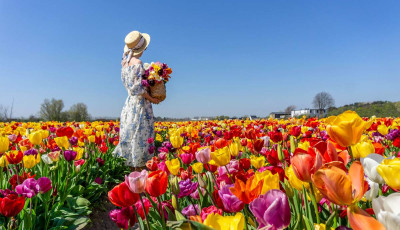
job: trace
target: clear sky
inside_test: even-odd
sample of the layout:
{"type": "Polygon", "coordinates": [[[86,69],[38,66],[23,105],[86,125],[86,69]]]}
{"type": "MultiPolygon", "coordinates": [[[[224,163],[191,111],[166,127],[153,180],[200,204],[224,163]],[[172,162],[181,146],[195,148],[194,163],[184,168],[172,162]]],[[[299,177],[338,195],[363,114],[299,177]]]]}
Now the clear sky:
{"type": "Polygon", "coordinates": [[[142,58],[143,62],[160,61],[168,63],[173,70],[172,79],[167,85],[167,99],[159,105],[153,105],[155,116],[179,117],[209,115],[239,115],[252,114],[266,117],[270,112],[283,110],[289,105],[294,104],[299,108],[310,107],[314,95],[321,91],[327,91],[334,97],[337,106],[360,101],[389,100],[400,101],[400,1],[323,1],[319,0],[275,1],[205,1],[148,1],[43,1],[0,1],[0,105],[9,106],[14,98],[14,116],[20,117],[38,113],[41,104],[45,98],[63,99],[67,110],[73,103],[82,102],[88,105],[89,112],[94,116],[119,116],[127,95],[120,79],[120,64],[125,35],[133,30],[150,33],[152,42],[142,58]]]}

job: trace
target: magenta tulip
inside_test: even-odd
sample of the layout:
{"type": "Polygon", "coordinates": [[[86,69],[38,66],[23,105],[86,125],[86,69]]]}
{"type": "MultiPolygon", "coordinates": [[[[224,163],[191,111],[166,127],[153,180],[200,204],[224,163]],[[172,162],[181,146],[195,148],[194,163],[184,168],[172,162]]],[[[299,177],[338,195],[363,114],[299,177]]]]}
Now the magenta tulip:
{"type": "Polygon", "coordinates": [[[16,186],[15,190],[17,194],[22,195],[28,198],[32,198],[34,196],[38,193],[40,188],[37,182],[34,178],[28,178],[30,179],[26,179],[22,184],[16,186]]]}
{"type": "Polygon", "coordinates": [[[268,230],[269,229],[276,229],[278,230],[286,228],[290,223],[291,216],[290,209],[287,197],[285,193],[279,190],[275,189],[270,189],[265,195],[261,195],[250,203],[250,209],[253,214],[256,218],[259,224],[259,228],[263,228],[269,226],[268,230]]]}
{"type": "Polygon", "coordinates": [[[50,179],[46,177],[42,177],[37,180],[37,184],[39,185],[39,191],[42,195],[43,194],[49,191],[52,187],[52,183],[50,179]]]}
{"type": "Polygon", "coordinates": [[[233,183],[232,185],[226,185],[221,188],[218,192],[222,202],[224,206],[225,211],[229,212],[230,213],[240,212],[244,207],[245,204],[239,199],[234,195],[232,193],[230,190],[231,187],[234,187],[233,183]]]}

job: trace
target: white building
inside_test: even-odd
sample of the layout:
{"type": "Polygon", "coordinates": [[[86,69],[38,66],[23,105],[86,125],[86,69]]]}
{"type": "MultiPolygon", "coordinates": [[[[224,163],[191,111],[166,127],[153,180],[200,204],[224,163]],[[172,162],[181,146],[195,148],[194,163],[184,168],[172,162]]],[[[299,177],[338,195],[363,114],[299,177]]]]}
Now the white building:
{"type": "Polygon", "coordinates": [[[310,109],[306,108],[306,109],[295,110],[291,111],[291,117],[296,117],[305,115],[308,116],[313,117],[322,116],[326,116],[327,114],[327,109],[310,109]]]}

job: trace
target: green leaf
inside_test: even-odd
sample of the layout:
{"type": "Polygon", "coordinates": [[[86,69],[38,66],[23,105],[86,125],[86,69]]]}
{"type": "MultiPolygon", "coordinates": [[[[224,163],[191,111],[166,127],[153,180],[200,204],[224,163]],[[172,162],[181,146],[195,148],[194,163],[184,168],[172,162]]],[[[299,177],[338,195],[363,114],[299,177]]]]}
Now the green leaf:
{"type": "Polygon", "coordinates": [[[305,216],[303,214],[303,218],[306,226],[306,230],[314,230],[314,226],[312,222],[305,216]]]}
{"type": "Polygon", "coordinates": [[[186,219],[179,211],[175,210],[175,214],[177,221],[186,220],[186,219]]]}

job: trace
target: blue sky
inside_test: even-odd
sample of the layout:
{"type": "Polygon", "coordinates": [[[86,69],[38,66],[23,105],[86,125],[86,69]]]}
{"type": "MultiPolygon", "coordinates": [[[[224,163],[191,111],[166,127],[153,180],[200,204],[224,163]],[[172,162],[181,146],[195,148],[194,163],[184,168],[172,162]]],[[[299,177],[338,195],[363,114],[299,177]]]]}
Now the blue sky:
{"type": "Polygon", "coordinates": [[[153,105],[155,116],[180,117],[206,115],[239,115],[252,114],[266,117],[270,112],[283,110],[289,105],[294,104],[299,108],[310,107],[314,95],[321,91],[327,91],[334,97],[337,106],[360,101],[388,100],[399,101],[400,65],[400,1],[392,1],[225,1],[12,1],[0,0],[0,105],[9,106],[14,98],[14,115],[27,117],[38,112],[41,104],[45,98],[63,99],[66,109],[76,102],[84,102],[93,116],[119,116],[127,95],[120,79],[120,63],[125,35],[133,29],[149,33],[152,38],[149,48],[142,57],[143,62],[160,61],[168,63],[173,70],[172,79],[167,85],[167,99],[159,105],[153,105]]]}

